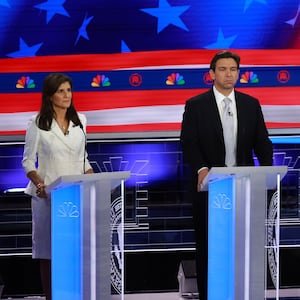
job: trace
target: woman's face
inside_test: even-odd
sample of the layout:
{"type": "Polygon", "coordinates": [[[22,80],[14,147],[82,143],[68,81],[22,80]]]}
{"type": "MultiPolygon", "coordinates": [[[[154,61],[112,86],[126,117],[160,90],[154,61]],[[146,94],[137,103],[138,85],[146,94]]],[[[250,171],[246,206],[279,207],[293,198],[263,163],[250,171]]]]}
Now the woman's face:
{"type": "Polygon", "coordinates": [[[71,86],[69,82],[63,82],[58,88],[56,92],[52,95],[51,100],[54,110],[57,109],[67,109],[70,107],[72,99],[72,91],[71,86]]]}

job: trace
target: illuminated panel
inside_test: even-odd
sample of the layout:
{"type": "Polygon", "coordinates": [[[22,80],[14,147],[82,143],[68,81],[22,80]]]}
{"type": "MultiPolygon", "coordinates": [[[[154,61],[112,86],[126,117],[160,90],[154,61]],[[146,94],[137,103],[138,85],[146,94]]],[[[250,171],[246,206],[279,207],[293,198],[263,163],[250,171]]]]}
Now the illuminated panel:
{"type": "Polygon", "coordinates": [[[51,207],[52,213],[52,269],[52,295],[53,299],[66,299],[78,300],[82,299],[82,281],[81,277],[82,271],[82,255],[81,251],[82,239],[81,218],[82,220],[81,211],[80,198],[81,194],[79,185],[75,185],[62,189],[52,191],[52,203],[51,207]]]}
{"type": "Polygon", "coordinates": [[[235,196],[233,192],[234,178],[232,177],[221,180],[217,180],[209,184],[209,194],[208,243],[208,299],[234,299],[235,269],[235,196]]]}
{"type": "MultiPolygon", "coordinates": [[[[115,55],[91,55],[60,57],[42,57],[18,59],[5,59],[0,62],[0,94],[2,98],[7,100],[0,103],[0,135],[24,134],[26,129],[29,118],[39,110],[43,78],[50,72],[58,71],[66,73],[72,77],[74,82],[74,101],[76,108],[87,115],[89,133],[119,133],[121,137],[123,132],[179,131],[181,124],[185,101],[196,94],[206,91],[212,86],[212,81],[208,73],[208,63],[215,51],[203,50],[193,51],[176,50],[172,51],[145,52],[143,56],[139,53],[127,53],[115,55]]],[[[298,98],[300,91],[300,56],[298,50],[237,50],[242,58],[242,62],[237,89],[258,98],[261,104],[268,128],[275,128],[284,129],[300,127],[299,115],[300,109],[298,98]]]]}

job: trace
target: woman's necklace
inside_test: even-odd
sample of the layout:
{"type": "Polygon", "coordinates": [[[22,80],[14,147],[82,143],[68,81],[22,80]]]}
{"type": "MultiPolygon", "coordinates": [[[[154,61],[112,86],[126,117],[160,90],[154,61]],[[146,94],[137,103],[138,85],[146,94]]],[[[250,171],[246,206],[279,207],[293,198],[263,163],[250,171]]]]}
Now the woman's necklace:
{"type": "Polygon", "coordinates": [[[57,120],[56,120],[58,125],[64,134],[64,135],[68,135],[69,132],[67,126],[68,128],[68,121],[66,120],[64,120],[63,124],[61,123],[57,120]]]}

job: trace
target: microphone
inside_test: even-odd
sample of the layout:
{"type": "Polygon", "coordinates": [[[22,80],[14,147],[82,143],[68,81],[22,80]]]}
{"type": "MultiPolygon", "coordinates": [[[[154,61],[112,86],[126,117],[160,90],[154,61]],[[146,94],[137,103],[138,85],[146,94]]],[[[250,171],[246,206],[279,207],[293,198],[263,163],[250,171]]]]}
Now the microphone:
{"type": "Polygon", "coordinates": [[[232,111],[228,111],[228,115],[230,116],[234,116],[233,115],[232,111]]]}
{"type": "Polygon", "coordinates": [[[84,135],[85,143],[84,150],[84,154],[83,169],[83,174],[85,174],[85,163],[86,159],[87,145],[87,137],[83,127],[82,123],[80,123],[79,126],[81,129],[84,135]]]}
{"type": "Polygon", "coordinates": [[[81,129],[84,135],[85,143],[84,150],[84,154],[83,169],[83,174],[85,174],[85,163],[86,159],[87,145],[87,137],[82,124],[81,122],[77,125],[74,124],[73,127],[75,127],[79,126],[81,129]]]}

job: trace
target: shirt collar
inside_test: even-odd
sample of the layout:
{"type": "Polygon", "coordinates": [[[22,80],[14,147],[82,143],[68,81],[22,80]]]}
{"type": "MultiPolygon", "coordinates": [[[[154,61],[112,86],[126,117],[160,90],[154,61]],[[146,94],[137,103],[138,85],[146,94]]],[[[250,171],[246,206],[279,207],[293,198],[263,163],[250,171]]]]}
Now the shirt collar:
{"type": "Polygon", "coordinates": [[[224,98],[230,98],[232,101],[232,103],[235,103],[235,99],[234,88],[232,91],[228,96],[225,96],[218,91],[215,87],[214,85],[213,87],[213,91],[216,99],[217,105],[220,105],[224,98]]]}

